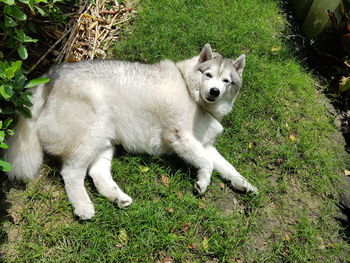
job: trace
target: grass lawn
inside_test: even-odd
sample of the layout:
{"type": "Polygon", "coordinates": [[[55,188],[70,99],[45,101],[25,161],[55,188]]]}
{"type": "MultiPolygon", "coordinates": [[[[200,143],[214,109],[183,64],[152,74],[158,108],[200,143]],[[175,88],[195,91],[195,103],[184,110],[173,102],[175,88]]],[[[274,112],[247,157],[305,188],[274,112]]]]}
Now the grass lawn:
{"type": "Polygon", "coordinates": [[[0,238],[0,261],[9,262],[230,262],[350,262],[349,240],[336,218],[340,215],[337,206],[338,194],[337,189],[341,182],[342,171],[345,167],[342,143],[334,139],[336,131],[322,94],[317,89],[317,80],[303,68],[293,54],[293,49],[285,38],[288,33],[286,20],[277,1],[269,0],[229,0],[190,0],[143,0],[136,7],[138,14],[135,23],[125,31],[122,41],[117,43],[113,50],[114,57],[118,59],[138,60],[149,63],[166,58],[180,60],[198,54],[204,44],[208,43],[225,56],[234,58],[244,53],[248,56],[244,76],[244,86],[231,114],[224,119],[225,132],[217,142],[218,149],[243,175],[259,189],[259,195],[253,197],[235,192],[214,173],[212,183],[203,197],[193,193],[196,171],[174,156],[157,157],[128,155],[118,148],[113,164],[113,175],[117,183],[135,200],[128,209],[119,209],[97,193],[89,179],[87,185],[96,209],[96,215],[91,221],[83,222],[74,219],[72,207],[68,203],[58,168],[52,165],[42,168],[43,177],[30,183],[26,187],[14,186],[3,180],[1,199],[2,212],[0,238]]]}

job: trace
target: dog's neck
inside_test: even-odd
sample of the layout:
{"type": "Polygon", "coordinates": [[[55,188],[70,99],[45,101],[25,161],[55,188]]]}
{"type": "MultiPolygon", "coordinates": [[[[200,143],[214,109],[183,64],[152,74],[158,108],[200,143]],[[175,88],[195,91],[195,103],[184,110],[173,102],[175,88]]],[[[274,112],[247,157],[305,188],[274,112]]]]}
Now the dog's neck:
{"type": "Polygon", "coordinates": [[[194,70],[197,64],[198,58],[199,57],[195,57],[188,60],[177,62],[176,64],[182,74],[186,84],[189,93],[194,102],[195,102],[205,111],[209,113],[216,119],[219,121],[231,111],[233,103],[232,101],[221,101],[221,103],[216,104],[212,104],[208,103],[201,97],[200,92],[200,84],[197,79],[192,77],[192,74],[202,74],[195,70],[194,70]]]}

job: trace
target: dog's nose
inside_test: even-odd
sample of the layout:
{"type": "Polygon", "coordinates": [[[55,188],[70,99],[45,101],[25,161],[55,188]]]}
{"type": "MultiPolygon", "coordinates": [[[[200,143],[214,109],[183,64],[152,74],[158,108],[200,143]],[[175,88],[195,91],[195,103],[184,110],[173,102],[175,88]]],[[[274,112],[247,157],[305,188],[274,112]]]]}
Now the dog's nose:
{"type": "Polygon", "coordinates": [[[220,94],[220,90],[217,88],[211,88],[209,93],[211,93],[209,94],[215,97],[218,97],[220,94]]]}

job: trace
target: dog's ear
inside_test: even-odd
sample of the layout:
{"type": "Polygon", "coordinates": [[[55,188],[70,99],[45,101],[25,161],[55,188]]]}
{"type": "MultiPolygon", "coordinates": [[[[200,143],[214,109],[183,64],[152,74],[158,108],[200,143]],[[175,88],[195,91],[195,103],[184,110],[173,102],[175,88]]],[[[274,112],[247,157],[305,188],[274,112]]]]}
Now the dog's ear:
{"type": "Polygon", "coordinates": [[[208,43],[206,44],[205,44],[199,56],[199,61],[197,62],[202,63],[208,60],[213,58],[213,55],[211,47],[208,43]]]}
{"type": "Polygon", "coordinates": [[[236,60],[232,60],[233,65],[235,68],[239,76],[242,77],[243,70],[245,66],[245,64],[246,56],[243,54],[239,56],[236,60]]]}

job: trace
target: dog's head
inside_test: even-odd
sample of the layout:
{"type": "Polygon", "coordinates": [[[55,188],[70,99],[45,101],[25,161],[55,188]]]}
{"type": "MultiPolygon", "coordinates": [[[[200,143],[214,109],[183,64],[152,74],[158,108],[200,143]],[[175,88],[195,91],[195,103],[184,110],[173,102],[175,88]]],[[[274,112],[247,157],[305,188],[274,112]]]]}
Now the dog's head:
{"type": "Polygon", "coordinates": [[[224,58],[219,54],[215,52],[213,52],[209,44],[206,44],[199,55],[198,62],[196,69],[201,74],[200,87],[199,93],[202,100],[209,104],[213,104],[218,103],[223,100],[233,102],[242,85],[242,75],[245,64],[245,55],[242,55],[235,60],[224,58]]]}

